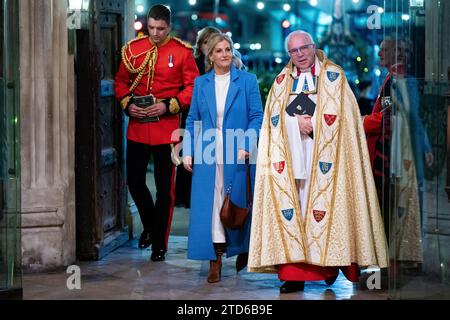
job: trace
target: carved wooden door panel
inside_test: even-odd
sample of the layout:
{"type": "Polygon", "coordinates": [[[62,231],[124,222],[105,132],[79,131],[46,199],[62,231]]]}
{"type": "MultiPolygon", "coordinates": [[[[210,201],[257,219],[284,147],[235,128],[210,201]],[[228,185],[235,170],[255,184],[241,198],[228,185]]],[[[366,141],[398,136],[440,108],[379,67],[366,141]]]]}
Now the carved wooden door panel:
{"type": "Polygon", "coordinates": [[[98,259],[128,241],[128,230],[125,219],[126,209],[126,192],[124,176],[122,112],[114,97],[113,86],[113,79],[119,64],[122,35],[122,25],[125,0],[92,0],[90,4],[90,13],[89,30],[77,30],[77,88],[78,92],[76,137],[77,159],[77,256],[81,259],[98,259]]]}

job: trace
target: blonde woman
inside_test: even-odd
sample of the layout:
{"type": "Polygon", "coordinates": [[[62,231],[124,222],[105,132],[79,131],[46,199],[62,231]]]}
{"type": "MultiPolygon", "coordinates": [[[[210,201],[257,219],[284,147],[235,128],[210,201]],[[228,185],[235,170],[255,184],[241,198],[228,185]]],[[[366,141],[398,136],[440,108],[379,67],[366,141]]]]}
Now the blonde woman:
{"type": "MultiPolygon", "coordinates": [[[[243,229],[233,230],[222,227],[219,214],[225,194],[225,188],[232,182],[231,201],[241,207],[247,207],[246,182],[247,167],[242,160],[256,154],[256,142],[263,116],[260,96],[256,76],[238,69],[234,66],[240,62],[234,54],[232,40],[226,34],[213,34],[208,41],[206,74],[196,78],[194,86],[194,93],[186,123],[186,129],[190,137],[185,137],[183,143],[183,163],[186,170],[193,172],[192,181],[191,211],[188,242],[188,259],[210,260],[210,268],[207,281],[211,283],[221,281],[222,254],[226,253],[228,257],[238,255],[236,267],[237,273],[246,266],[250,231],[250,215],[243,229]],[[248,138],[239,139],[233,133],[238,131],[245,132],[248,138]],[[202,131],[196,129],[200,121],[202,131]],[[211,153],[211,144],[216,148],[211,153]],[[213,140],[209,137],[212,132],[213,140]]],[[[254,165],[251,165],[251,173],[254,178],[254,165]]]]}

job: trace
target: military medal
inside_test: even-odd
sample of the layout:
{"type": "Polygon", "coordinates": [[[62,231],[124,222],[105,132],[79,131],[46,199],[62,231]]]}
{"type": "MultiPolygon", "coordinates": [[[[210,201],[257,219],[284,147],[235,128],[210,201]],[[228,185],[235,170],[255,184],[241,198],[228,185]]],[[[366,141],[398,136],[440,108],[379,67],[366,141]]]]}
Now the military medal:
{"type": "Polygon", "coordinates": [[[172,68],[174,66],[173,63],[173,56],[171,55],[169,55],[169,63],[168,64],[169,68],[172,68]]]}

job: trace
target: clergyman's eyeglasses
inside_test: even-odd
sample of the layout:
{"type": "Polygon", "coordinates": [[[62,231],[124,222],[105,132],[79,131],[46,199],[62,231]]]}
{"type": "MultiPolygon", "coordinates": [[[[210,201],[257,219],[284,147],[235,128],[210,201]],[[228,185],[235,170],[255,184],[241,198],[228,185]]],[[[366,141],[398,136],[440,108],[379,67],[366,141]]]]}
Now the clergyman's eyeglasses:
{"type": "Polygon", "coordinates": [[[315,44],[308,44],[295,48],[291,48],[293,49],[288,50],[288,53],[292,55],[307,51],[310,47],[315,47],[315,44]]]}

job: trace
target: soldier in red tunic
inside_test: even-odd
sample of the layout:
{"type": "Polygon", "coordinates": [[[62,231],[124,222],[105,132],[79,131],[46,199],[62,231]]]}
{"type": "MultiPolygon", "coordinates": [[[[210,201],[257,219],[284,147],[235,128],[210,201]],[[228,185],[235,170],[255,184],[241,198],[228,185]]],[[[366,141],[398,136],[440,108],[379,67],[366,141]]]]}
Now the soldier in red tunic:
{"type": "Polygon", "coordinates": [[[122,48],[122,60],[115,78],[115,93],[124,111],[129,117],[127,132],[127,151],[126,156],[127,180],[130,193],[138,209],[144,229],[139,240],[139,248],[144,249],[152,244],[152,261],[164,261],[167,249],[168,237],[172,218],[174,199],[174,181],[175,167],[171,157],[173,145],[180,140],[176,131],[179,127],[180,113],[190,105],[195,77],[199,74],[193,55],[191,46],[176,38],[169,36],[171,28],[171,13],[169,8],[163,5],[155,5],[150,10],[147,17],[147,24],[149,35],[132,40],[122,48]],[[154,162],[154,175],[157,192],[155,203],[146,184],[147,165],[152,154],[154,162]],[[138,106],[139,97],[151,95],[154,97],[154,103],[146,107],[138,106]]]}

